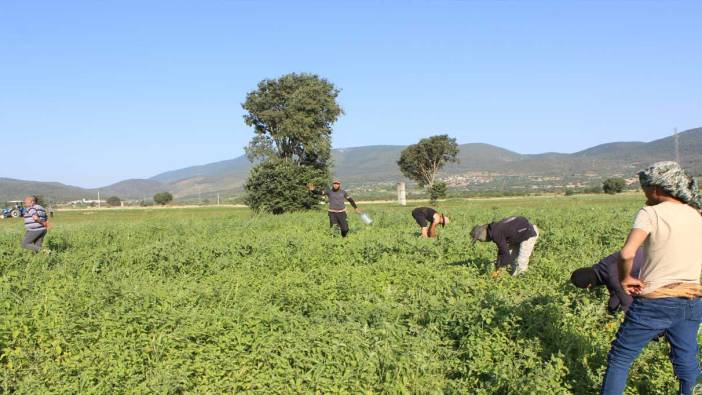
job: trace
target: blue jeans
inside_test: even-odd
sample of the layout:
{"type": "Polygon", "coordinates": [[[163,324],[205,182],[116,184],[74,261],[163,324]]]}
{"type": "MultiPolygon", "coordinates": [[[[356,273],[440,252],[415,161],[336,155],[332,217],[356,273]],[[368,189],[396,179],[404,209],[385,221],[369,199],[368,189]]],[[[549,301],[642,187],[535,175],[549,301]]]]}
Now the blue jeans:
{"type": "Polygon", "coordinates": [[[622,394],[625,388],[630,366],[646,344],[663,331],[666,331],[666,337],[671,346],[670,358],[676,375],[680,383],[680,388],[678,393],[687,395],[692,393],[692,389],[700,373],[698,358],[698,350],[697,335],[702,317],[702,303],[699,299],[671,298],[650,299],[636,298],[627,312],[624,321],[621,325],[608,355],[608,364],[601,392],[603,394],[622,394]]]}

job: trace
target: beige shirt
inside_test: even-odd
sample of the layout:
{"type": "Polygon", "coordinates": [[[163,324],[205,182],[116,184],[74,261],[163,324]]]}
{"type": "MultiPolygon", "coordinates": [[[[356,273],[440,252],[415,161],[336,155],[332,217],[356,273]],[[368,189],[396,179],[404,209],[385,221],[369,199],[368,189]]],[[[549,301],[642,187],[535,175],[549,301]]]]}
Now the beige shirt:
{"type": "Polygon", "coordinates": [[[642,266],[639,277],[644,283],[643,295],[647,294],[663,286],[675,283],[699,283],[702,269],[702,215],[696,210],[688,205],[665,202],[656,205],[642,208],[638,213],[634,222],[633,228],[643,230],[649,234],[644,245],[646,259],[642,266]]]}

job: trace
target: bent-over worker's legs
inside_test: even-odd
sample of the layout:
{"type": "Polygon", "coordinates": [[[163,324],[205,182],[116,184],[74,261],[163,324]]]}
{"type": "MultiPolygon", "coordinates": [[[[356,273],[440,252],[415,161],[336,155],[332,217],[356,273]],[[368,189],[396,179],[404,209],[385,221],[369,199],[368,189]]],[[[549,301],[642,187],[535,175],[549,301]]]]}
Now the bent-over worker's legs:
{"type": "Polygon", "coordinates": [[[539,232],[538,228],[534,224],[534,229],[537,235],[526,240],[519,245],[517,259],[515,260],[516,264],[515,271],[518,272],[525,272],[528,268],[530,258],[533,252],[534,248],[539,236],[539,232]]]}

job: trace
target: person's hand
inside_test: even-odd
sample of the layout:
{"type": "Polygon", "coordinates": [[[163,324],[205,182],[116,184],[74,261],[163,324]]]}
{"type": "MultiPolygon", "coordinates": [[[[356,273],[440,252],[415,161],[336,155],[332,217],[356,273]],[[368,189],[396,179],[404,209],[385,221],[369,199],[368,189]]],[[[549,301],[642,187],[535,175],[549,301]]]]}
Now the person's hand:
{"type": "Polygon", "coordinates": [[[38,215],[33,215],[32,218],[35,222],[39,222],[39,218],[40,219],[38,215]]]}
{"type": "Polygon", "coordinates": [[[619,282],[623,290],[629,295],[635,296],[640,294],[643,288],[644,284],[638,279],[631,276],[628,276],[619,282]]]}
{"type": "Polygon", "coordinates": [[[312,183],[308,183],[307,186],[308,190],[310,191],[314,191],[315,187],[316,186],[312,183]]]}
{"type": "Polygon", "coordinates": [[[355,208],[355,212],[358,214],[362,214],[364,212],[359,208],[355,208]]]}

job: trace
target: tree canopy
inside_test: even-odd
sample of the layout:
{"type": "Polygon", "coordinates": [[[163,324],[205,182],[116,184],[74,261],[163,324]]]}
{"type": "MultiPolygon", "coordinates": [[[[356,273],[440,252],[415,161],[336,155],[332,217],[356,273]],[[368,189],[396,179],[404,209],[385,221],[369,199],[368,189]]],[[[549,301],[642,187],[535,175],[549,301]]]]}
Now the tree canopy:
{"type": "Polygon", "coordinates": [[[159,192],[154,195],[153,199],[155,203],[161,205],[165,205],[173,201],[173,196],[171,193],[167,192],[159,192]]]}
{"type": "Polygon", "coordinates": [[[331,155],[331,136],[333,124],[343,112],[336,100],[340,91],[330,82],[314,74],[300,73],[291,73],[276,79],[267,79],[260,82],[256,90],[249,92],[242,106],[248,113],[243,117],[248,126],[253,126],[255,135],[246,149],[247,155],[251,162],[276,157],[282,159],[290,159],[299,164],[309,164],[319,166],[325,166],[331,155]]]}
{"type": "Polygon", "coordinates": [[[431,188],[435,182],[438,172],[448,163],[454,163],[458,162],[457,156],[459,151],[455,138],[451,138],[447,135],[438,135],[422,139],[417,143],[409,146],[402,151],[399,161],[397,163],[403,175],[415,181],[422,187],[427,187],[431,188]]]}

